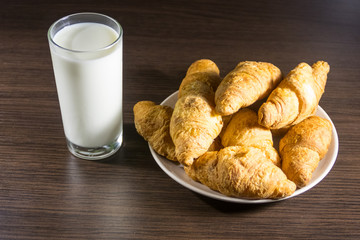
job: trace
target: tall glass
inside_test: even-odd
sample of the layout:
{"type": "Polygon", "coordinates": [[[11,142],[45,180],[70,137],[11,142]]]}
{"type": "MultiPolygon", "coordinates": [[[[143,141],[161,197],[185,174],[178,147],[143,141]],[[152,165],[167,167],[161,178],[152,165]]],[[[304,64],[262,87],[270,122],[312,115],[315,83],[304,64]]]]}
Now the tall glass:
{"type": "Polygon", "coordinates": [[[63,125],[69,151],[74,155],[81,158],[91,160],[103,159],[115,153],[122,146],[123,128],[122,103],[122,49],[123,29],[117,21],[107,16],[96,13],[77,13],[62,18],[52,24],[48,31],[48,37],[55,79],[62,117],[63,125]]]}

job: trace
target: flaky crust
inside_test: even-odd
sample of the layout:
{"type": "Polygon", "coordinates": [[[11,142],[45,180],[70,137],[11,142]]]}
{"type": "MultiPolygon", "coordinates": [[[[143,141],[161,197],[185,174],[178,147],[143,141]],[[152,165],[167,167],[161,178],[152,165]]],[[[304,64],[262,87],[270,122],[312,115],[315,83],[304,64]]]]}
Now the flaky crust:
{"type": "Polygon", "coordinates": [[[228,196],[254,199],[263,198],[271,198],[275,199],[289,196],[294,193],[296,186],[293,182],[289,181],[284,173],[270,161],[264,157],[265,155],[261,149],[253,147],[244,147],[237,146],[233,147],[227,147],[219,151],[208,152],[196,159],[191,167],[185,169],[188,175],[196,181],[198,181],[212,189],[228,196]]]}
{"type": "Polygon", "coordinates": [[[140,101],[134,105],[133,112],[134,110],[134,121],[137,132],[147,141],[154,150],[154,151],[172,161],[177,161],[175,154],[175,147],[171,138],[169,130],[170,123],[170,119],[173,112],[172,108],[167,106],[157,105],[151,101],[140,101]]]}
{"type": "Polygon", "coordinates": [[[258,112],[260,124],[268,128],[274,129],[287,128],[300,122],[306,118],[314,114],[317,108],[320,99],[324,91],[328,73],[330,69],[329,64],[323,61],[318,61],[312,65],[312,67],[305,63],[301,63],[287,75],[283,81],[279,85],[270,95],[266,102],[260,108],[258,112]]]}
{"type": "Polygon", "coordinates": [[[221,80],[219,75],[219,71],[216,65],[211,60],[203,59],[195,62],[190,66],[185,77],[180,86],[178,97],[170,123],[170,134],[175,145],[176,157],[185,167],[191,165],[194,159],[200,156],[207,151],[215,139],[219,134],[222,128],[222,117],[215,112],[214,92],[221,80]]]}
{"type": "Polygon", "coordinates": [[[249,106],[255,102],[267,96],[274,89],[281,79],[281,72],[279,68],[270,63],[250,61],[245,61],[238,64],[234,70],[227,74],[220,84],[215,94],[216,111],[222,115],[229,115],[234,113],[241,108],[249,106]]]}
{"type": "Polygon", "coordinates": [[[279,154],[273,146],[273,141],[272,134],[270,130],[258,124],[258,117],[256,112],[252,110],[247,108],[243,108],[233,115],[224,132],[221,138],[222,140],[222,144],[224,147],[233,146],[250,146],[259,148],[263,150],[266,155],[273,163],[279,167],[281,162],[279,154]]]}
{"type": "Polygon", "coordinates": [[[313,173],[317,167],[320,161],[328,151],[332,136],[332,125],[328,120],[315,116],[311,116],[291,128],[284,137],[280,140],[279,147],[279,151],[282,158],[282,169],[289,179],[295,182],[299,188],[306,186],[311,179],[313,173]]]}

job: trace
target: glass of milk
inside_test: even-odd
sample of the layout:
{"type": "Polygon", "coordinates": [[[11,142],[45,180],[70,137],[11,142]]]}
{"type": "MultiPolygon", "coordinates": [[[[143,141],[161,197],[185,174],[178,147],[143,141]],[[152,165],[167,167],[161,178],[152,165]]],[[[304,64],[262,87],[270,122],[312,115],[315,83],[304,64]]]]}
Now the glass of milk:
{"type": "Polygon", "coordinates": [[[94,160],[105,158],[115,153],[121,147],[123,136],[122,93],[122,61],[123,29],[117,21],[107,16],[96,13],[77,13],[60,19],[51,25],[48,31],[48,37],[55,79],[62,117],[63,125],[68,147],[72,154],[83,159],[94,160]]]}

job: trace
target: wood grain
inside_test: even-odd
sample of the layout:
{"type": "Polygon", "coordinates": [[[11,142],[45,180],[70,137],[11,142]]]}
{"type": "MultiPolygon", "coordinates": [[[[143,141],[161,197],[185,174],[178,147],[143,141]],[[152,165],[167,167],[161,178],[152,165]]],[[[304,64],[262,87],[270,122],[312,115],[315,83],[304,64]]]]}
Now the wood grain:
{"type": "Polygon", "coordinates": [[[189,1],[153,1],[135,0],[75,1],[14,0],[1,3],[0,20],[0,239],[293,239],[360,239],[360,192],[358,187],[360,178],[359,150],[360,94],[360,73],[359,69],[360,49],[360,2],[355,0],[343,1],[234,1],[197,0],[189,1]],[[331,70],[325,92],[320,103],[333,121],[338,131],[340,146],[336,164],[326,178],[310,191],[291,199],[271,204],[255,205],[232,204],[211,199],[192,192],[172,180],[157,166],[150,153],[147,144],[136,132],[133,122],[132,106],[139,100],[151,100],[159,103],[178,88],[188,66],[199,58],[209,58],[218,63],[222,77],[240,61],[247,60],[269,61],[279,67],[285,74],[302,61],[312,63],[320,59],[330,63],[331,70]],[[66,147],[46,34],[49,26],[60,17],[82,11],[102,12],[118,20],[124,28],[124,145],[116,155],[106,161],[96,162],[80,160],[72,156],[66,147]]]}

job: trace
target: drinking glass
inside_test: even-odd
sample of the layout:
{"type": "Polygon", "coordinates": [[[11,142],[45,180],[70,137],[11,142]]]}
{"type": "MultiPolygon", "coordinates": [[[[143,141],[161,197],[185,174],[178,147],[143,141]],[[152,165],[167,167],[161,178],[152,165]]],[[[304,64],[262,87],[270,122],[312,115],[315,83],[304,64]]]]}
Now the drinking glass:
{"type": "Polygon", "coordinates": [[[122,81],[123,29],[117,21],[105,15],[97,13],[77,13],[62,18],[53,23],[48,31],[48,38],[56,85],[64,130],[69,151],[74,155],[83,159],[94,160],[106,158],[113,154],[121,147],[123,139],[122,88],[122,81]]]}

